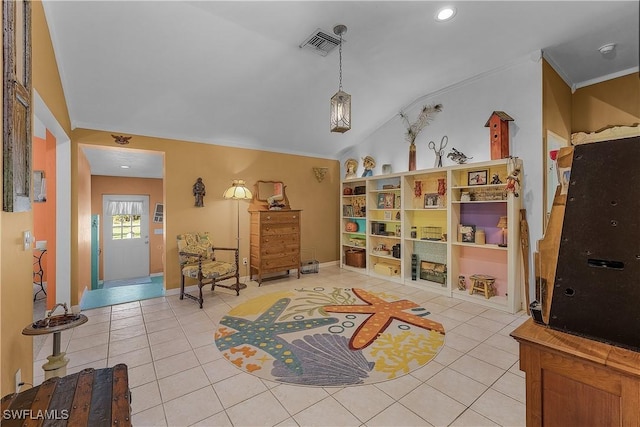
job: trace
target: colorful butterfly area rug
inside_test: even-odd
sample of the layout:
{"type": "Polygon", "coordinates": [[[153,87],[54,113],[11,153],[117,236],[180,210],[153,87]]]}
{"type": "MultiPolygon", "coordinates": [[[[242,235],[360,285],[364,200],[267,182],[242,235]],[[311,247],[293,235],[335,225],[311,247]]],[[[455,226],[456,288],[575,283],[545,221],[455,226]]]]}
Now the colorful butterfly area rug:
{"type": "Polygon", "coordinates": [[[289,384],[322,387],[341,387],[375,383],[396,378],[423,366],[433,358],[444,344],[445,332],[441,324],[430,319],[428,310],[409,300],[401,299],[393,293],[368,291],[356,288],[329,288],[317,287],[310,289],[295,289],[268,294],[247,301],[234,308],[222,318],[215,333],[215,342],[224,357],[240,369],[264,379],[289,384]]]}

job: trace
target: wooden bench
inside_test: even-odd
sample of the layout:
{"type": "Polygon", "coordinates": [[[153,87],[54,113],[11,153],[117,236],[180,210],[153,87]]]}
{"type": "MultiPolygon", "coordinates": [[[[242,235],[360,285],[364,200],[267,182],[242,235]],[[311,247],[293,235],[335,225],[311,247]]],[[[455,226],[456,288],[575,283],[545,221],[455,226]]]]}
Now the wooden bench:
{"type": "Polygon", "coordinates": [[[21,392],[8,395],[1,399],[2,427],[30,425],[86,426],[95,427],[119,426],[126,427],[131,426],[131,398],[128,382],[128,373],[126,364],[118,364],[111,368],[97,369],[90,368],[62,377],[54,377],[45,381],[40,385],[21,392]]]}
{"type": "Polygon", "coordinates": [[[476,291],[483,293],[486,299],[488,299],[496,294],[494,285],[495,281],[495,277],[490,276],[486,275],[475,274],[470,276],[471,281],[472,283],[468,294],[472,294],[476,291]]]}

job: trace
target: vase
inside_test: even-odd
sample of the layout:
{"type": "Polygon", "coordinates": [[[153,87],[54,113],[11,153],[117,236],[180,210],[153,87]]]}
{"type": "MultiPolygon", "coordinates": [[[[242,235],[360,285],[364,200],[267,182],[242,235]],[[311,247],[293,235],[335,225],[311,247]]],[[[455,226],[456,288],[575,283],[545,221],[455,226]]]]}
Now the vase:
{"type": "Polygon", "coordinates": [[[415,142],[412,141],[410,145],[409,152],[409,171],[413,171],[416,170],[416,147],[415,142]]]}

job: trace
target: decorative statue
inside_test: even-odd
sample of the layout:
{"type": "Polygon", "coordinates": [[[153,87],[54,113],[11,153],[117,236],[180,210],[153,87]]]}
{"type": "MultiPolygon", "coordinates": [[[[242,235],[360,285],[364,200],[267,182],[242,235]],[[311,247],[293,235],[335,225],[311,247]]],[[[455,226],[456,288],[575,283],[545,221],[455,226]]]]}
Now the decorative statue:
{"type": "Polygon", "coordinates": [[[376,163],[372,156],[367,156],[363,158],[363,164],[364,170],[362,176],[363,177],[372,176],[373,174],[373,169],[376,165],[376,163]]]}
{"type": "Polygon", "coordinates": [[[356,172],[358,165],[358,161],[355,159],[351,158],[345,161],[345,168],[346,172],[345,175],[345,179],[349,179],[356,178],[356,172]]]}
{"type": "Polygon", "coordinates": [[[452,151],[447,154],[447,157],[459,164],[464,164],[468,160],[472,159],[474,157],[468,157],[461,152],[452,147],[452,151]]]}
{"type": "Polygon", "coordinates": [[[204,197],[206,193],[205,189],[205,185],[202,180],[202,178],[198,177],[196,182],[194,183],[193,188],[193,194],[195,198],[195,206],[198,207],[203,207],[204,205],[204,197]]]}

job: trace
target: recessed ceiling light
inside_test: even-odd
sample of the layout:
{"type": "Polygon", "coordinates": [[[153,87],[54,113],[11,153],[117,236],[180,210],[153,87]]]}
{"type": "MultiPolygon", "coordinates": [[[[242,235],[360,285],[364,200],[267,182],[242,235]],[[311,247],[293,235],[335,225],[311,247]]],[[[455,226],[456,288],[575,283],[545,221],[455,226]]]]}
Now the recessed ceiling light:
{"type": "Polygon", "coordinates": [[[438,10],[435,17],[436,21],[442,22],[450,20],[455,16],[456,12],[456,8],[455,8],[451,6],[447,6],[442,8],[438,10]]]}
{"type": "Polygon", "coordinates": [[[120,167],[124,169],[128,169],[131,167],[127,165],[121,165],[120,167]]]}

